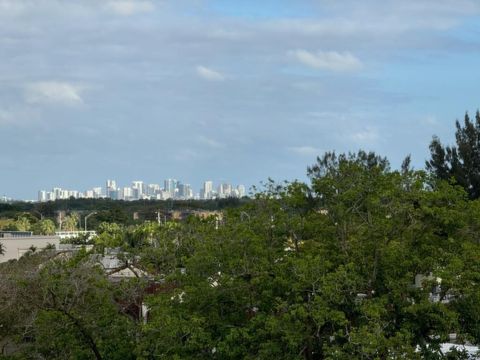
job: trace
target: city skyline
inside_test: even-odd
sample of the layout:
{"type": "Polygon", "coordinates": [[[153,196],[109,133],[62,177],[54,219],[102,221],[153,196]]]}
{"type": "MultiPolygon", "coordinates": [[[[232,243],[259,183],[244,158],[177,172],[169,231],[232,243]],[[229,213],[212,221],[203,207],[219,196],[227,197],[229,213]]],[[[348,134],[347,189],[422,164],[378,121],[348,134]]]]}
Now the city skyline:
{"type": "MultiPolygon", "coordinates": [[[[123,186],[118,184],[116,180],[111,179],[107,179],[104,187],[98,186],[82,191],[74,189],[68,189],[58,186],[52,187],[51,191],[43,189],[38,191],[36,201],[43,202],[74,198],[108,198],[114,200],[122,200],[131,201],[144,199],[157,200],[166,200],[170,199],[181,200],[204,200],[233,197],[241,198],[247,195],[245,185],[242,184],[234,185],[224,181],[220,181],[216,187],[212,180],[206,180],[197,193],[190,183],[184,183],[179,180],[170,178],[164,180],[162,186],[158,183],[151,183],[140,180],[134,180],[130,182],[131,186],[123,186]]],[[[31,199],[22,199],[29,201],[35,201],[31,199]]]]}

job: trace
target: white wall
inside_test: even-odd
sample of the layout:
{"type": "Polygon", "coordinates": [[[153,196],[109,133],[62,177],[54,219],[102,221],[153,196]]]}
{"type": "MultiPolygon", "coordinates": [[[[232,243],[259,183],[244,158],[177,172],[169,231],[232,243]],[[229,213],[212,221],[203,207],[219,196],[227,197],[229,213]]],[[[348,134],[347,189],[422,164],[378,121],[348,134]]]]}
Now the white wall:
{"type": "Polygon", "coordinates": [[[60,238],[56,236],[32,236],[30,237],[26,237],[18,238],[10,237],[0,238],[0,242],[4,246],[5,251],[4,255],[0,255],[0,262],[5,262],[12,259],[18,259],[33,246],[38,250],[45,248],[49,244],[53,244],[58,249],[60,242],[60,238]]]}

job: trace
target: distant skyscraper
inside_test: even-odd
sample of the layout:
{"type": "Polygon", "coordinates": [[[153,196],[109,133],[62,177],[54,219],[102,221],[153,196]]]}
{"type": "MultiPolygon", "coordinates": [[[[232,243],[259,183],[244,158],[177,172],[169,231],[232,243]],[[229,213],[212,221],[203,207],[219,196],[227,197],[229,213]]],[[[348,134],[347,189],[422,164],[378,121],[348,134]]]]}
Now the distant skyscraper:
{"type": "Polygon", "coordinates": [[[179,181],[177,184],[177,188],[176,197],[180,199],[184,199],[185,188],[185,184],[183,184],[179,181]]]}
{"type": "Polygon", "coordinates": [[[133,200],[134,198],[134,192],[132,188],[128,187],[124,187],[122,190],[122,195],[121,195],[124,200],[133,200]]]}
{"type": "Polygon", "coordinates": [[[239,185],[237,186],[238,196],[241,198],[245,196],[246,194],[246,190],[244,185],[239,185]]]}
{"type": "Polygon", "coordinates": [[[168,179],[164,181],[164,189],[170,196],[170,198],[174,198],[175,196],[175,191],[177,188],[177,180],[173,179],[168,179]]]}
{"type": "Polygon", "coordinates": [[[232,191],[232,187],[231,185],[226,183],[223,183],[219,185],[218,190],[218,196],[221,198],[225,198],[233,196],[232,191]]]}
{"type": "Polygon", "coordinates": [[[185,195],[185,199],[193,199],[194,195],[193,189],[192,188],[190,184],[185,184],[185,189],[184,191],[185,195]]]}
{"type": "Polygon", "coordinates": [[[106,183],[106,197],[109,198],[117,198],[117,185],[115,180],[107,180],[106,183]]]}
{"type": "Polygon", "coordinates": [[[140,199],[141,199],[145,192],[144,185],[143,181],[133,181],[132,184],[133,194],[133,198],[137,200],[140,199]]]}
{"type": "Polygon", "coordinates": [[[61,199],[61,195],[62,189],[60,188],[53,188],[52,191],[53,195],[53,199],[55,200],[57,199],[61,199]]]}
{"type": "Polygon", "coordinates": [[[43,202],[47,201],[47,192],[44,190],[42,190],[38,192],[38,200],[39,202],[43,202]]]}
{"type": "Polygon", "coordinates": [[[149,184],[147,187],[146,194],[150,197],[155,198],[156,196],[160,191],[160,185],[156,184],[149,184]]]}
{"type": "Polygon", "coordinates": [[[211,181],[205,181],[204,184],[202,191],[202,195],[204,196],[200,196],[204,199],[211,199],[213,195],[213,182],[211,181]]]}
{"type": "Polygon", "coordinates": [[[114,190],[110,190],[109,194],[109,198],[113,200],[119,200],[120,192],[119,188],[114,190]]]}
{"type": "Polygon", "coordinates": [[[193,192],[190,184],[184,184],[178,183],[177,187],[178,191],[177,194],[177,198],[187,200],[187,199],[191,199],[193,196],[193,192]]]}
{"type": "Polygon", "coordinates": [[[102,196],[102,188],[100,187],[95,187],[91,190],[93,190],[94,198],[101,198],[102,196]]]}

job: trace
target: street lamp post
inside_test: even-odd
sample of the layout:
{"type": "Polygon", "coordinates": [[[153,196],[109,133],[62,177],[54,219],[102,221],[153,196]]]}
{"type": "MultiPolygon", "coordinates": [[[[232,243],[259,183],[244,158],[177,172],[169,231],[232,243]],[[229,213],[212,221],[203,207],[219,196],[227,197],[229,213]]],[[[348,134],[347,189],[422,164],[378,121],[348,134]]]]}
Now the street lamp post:
{"type": "Polygon", "coordinates": [[[95,212],[93,212],[85,216],[84,222],[85,224],[85,233],[87,230],[87,221],[88,217],[93,216],[91,215],[97,214],[96,210],[95,212]]]}
{"type": "Polygon", "coordinates": [[[43,220],[43,214],[37,210],[33,209],[32,208],[31,212],[36,213],[40,215],[40,220],[43,220]]]}

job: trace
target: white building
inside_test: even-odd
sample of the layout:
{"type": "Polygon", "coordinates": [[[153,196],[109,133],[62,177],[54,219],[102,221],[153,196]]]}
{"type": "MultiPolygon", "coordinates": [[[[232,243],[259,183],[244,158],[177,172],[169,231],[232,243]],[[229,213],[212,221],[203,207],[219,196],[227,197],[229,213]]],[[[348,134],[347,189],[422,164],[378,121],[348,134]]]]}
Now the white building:
{"type": "Polygon", "coordinates": [[[102,196],[102,188],[100,187],[95,187],[91,190],[93,190],[94,198],[101,198],[102,196]]]}
{"type": "Polygon", "coordinates": [[[115,194],[116,196],[117,189],[117,185],[115,180],[107,180],[106,183],[106,197],[108,198],[112,198],[115,194]]]}
{"type": "Polygon", "coordinates": [[[143,198],[141,197],[145,194],[145,190],[143,181],[136,180],[138,181],[132,181],[133,199],[137,200],[143,198]]]}
{"type": "Polygon", "coordinates": [[[205,181],[203,186],[202,193],[201,195],[202,199],[212,199],[213,195],[213,181],[205,181]]]}
{"type": "Polygon", "coordinates": [[[169,198],[174,198],[176,193],[178,181],[175,179],[168,179],[164,181],[164,189],[168,194],[169,192],[169,198]]]}
{"type": "Polygon", "coordinates": [[[125,200],[132,200],[134,195],[133,189],[129,187],[124,187],[121,192],[121,198],[125,200]]]}
{"type": "Polygon", "coordinates": [[[219,185],[218,190],[218,196],[221,198],[226,198],[230,197],[234,195],[232,192],[232,187],[230,184],[226,183],[223,183],[219,185]]]}
{"type": "Polygon", "coordinates": [[[245,196],[246,194],[246,190],[244,185],[238,185],[237,188],[238,193],[238,197],[240,197],[240,198],[245,196]]]}
{"type": "Polygon", "coordinates": [[[42,190],[38,192],[38,201],[40,202],[44,202],[48,201],[47,194],[48,193],[44,190],[42,190]]]}
{"type": "Polygon", "coordinates": [[[159,194],[161,189],[159,184],[149,184],[147,187],[147,189],[146,194],[151,198],[156,198],[157,194],[159,194]]]}

